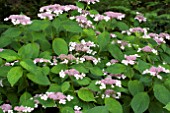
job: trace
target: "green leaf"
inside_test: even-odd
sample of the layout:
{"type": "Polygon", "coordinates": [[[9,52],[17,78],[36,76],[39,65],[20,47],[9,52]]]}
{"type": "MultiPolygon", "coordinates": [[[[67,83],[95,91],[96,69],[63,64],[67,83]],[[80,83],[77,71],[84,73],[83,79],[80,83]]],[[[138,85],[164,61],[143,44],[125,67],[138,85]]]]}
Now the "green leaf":
{"type": "Polygon", "coordinates": [[[19,49],[18,54],[23,58],[37,58],[39,54],[39,50],[40,48],[38,44],[36,43],[30,43],[28,44],[23,46],[19,49]]]}
{"type": "Polygon", "coordinates": [[[154,85],[153,92],[154,90],[154,95],[158,101],[164,104],[164,105],[168,104],[169,101],[170,103],[170,98],[169,94],[170,96],[170,91],[164,86],[159,84],[155,84],[157,85],[154,85]]]}
{"type": "Polygon", "coordinates": [[[80,72],[81,73],[88,73],[88,69],[83,65],[85,64],[74,64],[76,65],[72,65],[71,68],[73,68],[80,72]]]}
{"type": "Polygon", "coordinates": [[[130,92],[133,96],[140,92],[143,92],[144,91],[144,87],[142,83],[141,82],[137,80],[132,80],[134,81],[129,81],[128,84],[128,88],[130,92]]]}
{"type": "Polygon", "coordinates": [[[76,81],[79,85],[84,86],[88,85],[90,83],[91,79],[87,77],[85,77],[81,80],[76,80],[76,81]]]}
{"type": "Polygon", "coordinates": [[[124,59],[124,55],[118,46],[114,44],[110,44],[108,47],[108,50],[115,59],[120,60],[120,61],[124,59]]]}
{"type": "Polygon", "coordinates": [[[141,93],[137,93],[133,98],[131,102],[131,106],[134,112],[137,113],[142,113],[148,109],[150,101],[148,94],[145,92],[139,92],[141,93]]]}
{"type": "Polygon", "coordinates": [[[4,113],[1,107],[0,109],[0,113],[4,113]]]}
{"type": "Polygon", "coordinates": [[[44,100],[40,99],[37,100],[41,103],[40,104],[46,107],[52,107],[56,106],[55,101],[51,99],[44,100]]]}
{"type": "Polygon", "coordinates": [[[105,105],[110,112],[113,113],[123,113],[123,110],[121,104],[116,100],[112,98],[105,98],[105,105]]]}
{"type": "Polygon", "coordinates": [[[67,91],[68,91],[68,90],[70,87],[70,83],[69,82],[65,82],[61,85],[61,89],[63,93],[67,91]]]}
{"type": "Polygon", "coordinates": [[[108,72],[114,74],[120,74],[124,72],[125,72],[126,68],[127,67],[122,64],[115,64],[110,66],[105,70],[108,72]]]}
{"type": "Polygon", "coordinates": [[[68,107],[61,107],[60,111],[61,109],[61,113],[75,113],[73,109],[74,108],[68,107]]]}
{"type": "Polygon", "coordinates": [[[101,69],[98,67],[92,67],[94,68],[90,68],[90,71],[93,75],[102,76],[104,75],[102,69],[101,69]]]}
{"type": "Polygon", "coordinates": [[[36,72],[32,73],[28,73],[27,75],[28,79],[29,79],[35,83],[38,83],[36,84],[47,86],[45,85],[50,85],[50,82],[47,76],[44,75],[41,71],[37,70],[36,72]]]}
{"type": "Polygon", "coordinates": [[[13,42],[14,38],[13,37],[1,36],[0,39],[0,48],[1,48],[5,47],[13,42]]]}
{"type": "Polygon", "coordinates": [[[28,100],[32,97],[30,93],[26,92],[25,92],[21,95],[19,103],[20,103],[21,106],[22,104],[22,103],[28,100]]]}
{"type": "Polygon", "coordinates": [[[85,88],[82,88],[78,90],[78,97],[84,101],[88,102],[93,101],[95,101],[93,93],[89,90],[85,88]]]}
{"type": "Polygon", "coordinates": [[[22,68],[18,66],[19,67],[15,67],[11,68],[9,72],[8,73],[7,78],[12,87],[15,85],[22,76],[23,74],[23,69],[22,68]]]}
{"type": "Polygon", "coordinates": [[[20,58],[16,52],[12,50],[2,50],[4,51],[0,52],[0,57],[5,59],[9,62],[20,59],[20,58]]]}
{"type": "Polygon", "coordinates": [[[2,34],[6,37],[17,37],[21,34],[21,30],[20,29],[15,27],[16,28],[12,28],[12,27],[8,29],[2,34]]]}
{"type": "Polygon", "coordinates": [[[100,91],[99,87],[96,85],[96,80],[95,80],[91,81],[91,82],[87,88],[88,88],[93,91],[100,91]]]}
{"type": "Polygon", "coordinates": [[[24,59],[26,60],[22,60],[20,63],[21,66],[25,69],[30,72],[35,72],[37,68],[37,67],[33,62],[31,59],[24,59]]]}
{"type": "Polygon", "coordinates": [[[50,21],[46,20],[33,20],[33,22],[29,27],[30,30],[35,31],[39,31],[44,30],[50,25],[50,21]]]}
{"type": "Polygon", "coordinates": [[[120,30],[128,30],[129,28],[127,24],[123,22],[117,22],[116,25],[120,30]]]}
{"type": "Polygon", "coordinates": [[[109,44],[110,40],[110,36],[108,32],[104,32],[100,34],[97,39],[98,41],[99,46],[101,51],[109,44]]]}
{"type": "MultiPolygon", "coordinates": [[[[86,111],[85,113],[99,113],[97,112],[104,113],[109,113],[109,112],[105,106],[97,106],[93,108],[86,111]]],[[[118,113],[118,112],[117,111],[117,113],[118,113]]]]}
{"type": "Polygon", "coordinates": [[[137,68],[138,72],[139,70],[141,74],[144,70],[145,70],[149,68],[150,68],[151,65],[150,64],[145,62],[141,60],[140,59],[135,67],[136,70],[137,68]]]}
{"type": "Polygon", "coordinates": [[[62,70],[66,70],[67,68],[68,67],[64,64],[59,64],[57,65],[52,67],[51,70],[52,73],[59,74],[60,71],[62,70]]]}
{"type": "Polygon", "coordinates": [[[0,77],[6,77],[8,73],[12,67],[10,66],[2,66],[4,67],[0,67],[0,77]]]}
{"type": "Polygon", "coordinates": [[[76,2],[76,6],[77,6],[82,9],[84,9],[84,4],[80,2],[76,2]]]}
{"type": "Polygon", "coordinates": [[[51,84],[48,90],[46,91],[49,92],[57,92],[61,91],[61,86],[57,84],[51,84]]]}
{"type": "Polygon", "coordinates": [[[58,55],[63,54],[67,54],[68,52],[68,48],[67,44],[64,39],[60,38],[56,38],[55,40],[54,38],[52,45],[54,52],[58,55]]]}
{"type": "Polygon", "coordinates": [[[127,77],[130,78],[132,78],[133,77],[135,73],[133,69],[134,68],[127,67],[125,72],[127,77]]]}
{"type": "Polygon", "coordinates": [[[168,110],[169,112],[170,110],[170,101],[164,108],[168,110]]]}
{"type": "Polygon", "coordinates": [[[163,107],[161,103],[156,101],[152,101],[149,106],[149,113],[165,113],[162,111],[164,111],[163,107]]]}
{"type": "Polygon", "coordinates": [[[69,32],[78,33],[82,32],[82,28],[77,24],[79,23],[69,20],[65,21],[63,21],[62,24],[63,28],[67,31],[69,32]]]}

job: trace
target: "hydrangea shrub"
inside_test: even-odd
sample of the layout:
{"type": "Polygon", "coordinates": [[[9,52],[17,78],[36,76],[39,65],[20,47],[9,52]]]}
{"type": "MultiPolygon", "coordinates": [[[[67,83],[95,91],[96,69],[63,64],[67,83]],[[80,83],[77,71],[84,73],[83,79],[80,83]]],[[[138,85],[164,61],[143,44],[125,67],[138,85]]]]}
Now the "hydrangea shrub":
{"type": "Polygon", "coordinates": [[[140,25],[147,20],[144,15],[138,12],[136,14],[126,18],[126,14],[118,12],[110,11],[100,14],[97,11],[90,8],[91,4],[99,2],[99,0],[79,0],[75,5],[61,5],[57,4],[40,7],[39,20],[31,20],[31,18],[24,15],[12,15],[4,19],[6,21],[11,21],[14,25],[1,34],[0,41],[0,104],[1,112],[13,113],[14,112],[46,112],[50,108],[62,113],[96,113],[100,111],[102,113],[149,113],[168,113],[170,110],[170,67],[169,63],[170,57],[170,49],[166,42],[170,37],[169,33],[154,33],[149,31],[149,28],[143,28],[135,24],[140,25]],[[126,21],[130,21],[134,18],[134,25],[128,25],[126,21]]]}

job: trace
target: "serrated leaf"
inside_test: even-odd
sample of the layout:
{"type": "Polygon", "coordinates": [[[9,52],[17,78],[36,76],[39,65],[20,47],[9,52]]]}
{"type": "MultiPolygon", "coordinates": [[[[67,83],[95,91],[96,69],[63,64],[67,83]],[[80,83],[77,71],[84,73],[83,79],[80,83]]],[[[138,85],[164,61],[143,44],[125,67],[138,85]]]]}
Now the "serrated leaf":
{"type": "Polygon", "coordinates": [[[129,81],[128,84],[128,88],[130,92],[133,96],[140,92],[143,92],[144,91],[144,87],[142,83],[141,82],[137,80],[132,80],[134,81],[129,81]]]}
{"type": "Polygon", "coordinates": [[[11,68],[9,72],[8,73],[7,78],[12,87],[15,85],[22,76],[23,74],[23,69],[22,68],[18,66],[19,67],[15,67],[11,68]]]}
{"type": "Polygon", "coordinates": [[[170,91],[164,86],[159,84],[155,84],[157,85],[154,85],[153,92],[154,90],[154,95],[158,101],[164,104],[164,105],[168,104],[169,101],[170,103],[170,98],[169,94],[170,96],[170,91]]]}
{"type": "Polygon", "coordinates": [[[108,32],[104,32],[100,34],[97,39],[101,52],[109,43],[110,41],[110,36],[108,32]]]}
{"type": "MultiPolygon", "coordinates": [[[[109,113],[109,112],[105,106],[97,106],[93,108],[86,111],[85,113],[99,113],[97,112],[104,113],[109,113]]],[[[117,113],[118,113],[118,112],[117,111],[117,113]]]]}
{"type": "Polygon", "coordinates": [[[110,66],[105,70],[108,72],[114,74],[120,74],[124,72],[125,72],[126,68],[127,67],[121,64],[114,64],[110,66]]]}
{"type": "Polygon", "coordinates": [[[40,48],[38,44],[36,43],[30,43],[28,44],[23,46],[19,49],[18,54],[23,58],[37,58],[39,54],[39,50],[40,48]]]}
{"type": "Polygon", "coordinates": [[[67,91],[70,87],[70,83],[69,82],[65,82],[61,85],[61,89],[63,93],[67,91]]]}
{"type": "Polygon", "coordinates": [[[110,44],[108,47],[108,50],[115,59],[120,60],[120,61],[124,59],[124,55],[121,50],[118,46],[114,44],[110,44]]]}
{"type": "Polygon", "coordinates": [[[78,90],[78,97],[82,100],[87,102],[94,101],[95,101],[95,99],[93,93],[89,90],[85,88],[82,88],[78,90]]]}
{"type": "Polygon", "coordinates": [[[0,52],[0,57],[6,59],[8,62],[20,59],[20,58],[16,52],[12,50],[2,50],[4,51],[0,52]]]}
{"type": "Polygon", "coordinates": [[[137,113],[142,113],[148,109],[150,101],[148,94],[145,92],[139,92],[141,93],[137,93],[133,98],[131,102],[131,106],[134,112],[137,113]]]}
{"type": "Polygon", "coordinates": [[[52,45],[54,52],[58,55],[63,54],[67,54],[68,52],[68,48],[67,44],[64,39],[60,38],[56,38],[55,40],[54,38],[52,45]]]}
{"type": "Polygon", "coordinates": [[[123,110],[121,104],[116,100],[112,98],[105,98],[105,105],[110,112],[113,113],[123,113],[123,110]]]}
{"type": "Polygon", "coordinates": [[[98,67],[92,67],[94,68],[90,68],[90,71],[93,75],[102,76],[104,75],[102,69],[101,69],[98,67]]]}

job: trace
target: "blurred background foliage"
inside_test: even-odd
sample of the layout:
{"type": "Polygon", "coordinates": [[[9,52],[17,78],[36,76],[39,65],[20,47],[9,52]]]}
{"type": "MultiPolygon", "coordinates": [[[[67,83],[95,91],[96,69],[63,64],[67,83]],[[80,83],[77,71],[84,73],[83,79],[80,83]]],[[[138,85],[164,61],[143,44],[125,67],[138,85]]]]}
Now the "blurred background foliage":
{"type": "MultiPolygon", "coordinates": [[[[143,13],[146,18],[147,16],[147,22],[141,27],[149,27],[151,31],[158,33],[165,31],[170,33],[170,0],[100,0],[100,2],[94,5],[91,5],[91,8],[96,10],[100,12],[101,13],[107,11],[116,11],[121,12],[126,14],[126,16],[133,14],[137,11],[143,13]]],[[[37,18],[37,14],[40,7],[47,5],[54,4],[60,4],[64,5],[69,4],[76,4],[74,3],[78,0],[0,0],[0,32],[9,27],[9,25],[4,25],[8,23],[6,21],[4,24],[3,20],[6,16],[7,17],[12,14],[24,14],[34,19],[37,18]]]]}

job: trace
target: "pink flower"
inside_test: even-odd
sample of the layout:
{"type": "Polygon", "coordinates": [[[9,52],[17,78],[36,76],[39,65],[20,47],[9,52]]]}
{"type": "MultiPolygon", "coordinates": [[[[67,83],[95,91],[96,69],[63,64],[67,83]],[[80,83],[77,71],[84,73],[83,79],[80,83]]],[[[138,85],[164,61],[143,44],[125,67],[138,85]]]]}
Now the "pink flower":
{"type": "Polygon", "coordinates": [[[4,19],[4,21],[12,20],[10,21],[15,25],[19,24],[26,25],[30,24],[33,22],[29,19],[31,18],[24,15],[10,15],[9,17],[4,19]]]}
{"type": "Polygon", "coordinates": [[[134,65],[136,62],[135,61],[137,57],[141,57],[139,55],[135,54],[136,55],[131,55],[127,56],[127,55],[124,56],[126,60],[122,60],[122,63],[126,65],[131,64],[129,65],[134,65]]]}
{"type": "Polygon", "coordinates": [[[88,4],[92,4],[90,3],[95,4],[97,2],[99,2],[99,0],[79,0],[77,1],[82,1],[87,3],[88,4]]]}
{"type": "Polygon", "coordinates": [[[48,94],[47,93],[48,97],[49,98],[55,100],[65,100],[66,98],[66,97],[63,93],[59,92],[55,93],[51,92],[48,94]]]}
{"type": "Polygon", "coordinates": [[[39,13],[38,16],[39,17],[42,19],[44,19],[49,18],[47,19],[52,20],[55,16],[56,15],[49,13],[51,12],[46,12],[44,13],[39,13]]]}
{"type": "Polygon", "coordinates": [[[122,20],[122,18],[125,18],[125,14],[114,12],[109,11],[104,13],[107,17],[108,17],[112,19],[113,18],[115,18],[119,20],[122,20]]]}
{"type": "Polygon", "coordinates": [[[9,104],[4,104],[0,106],[0,107],[4,112],[8,112],[7,111],[12,109],[12,106],[9,104]]]}
{"type": "Polygon", "coordinates": [[[146,18],[140,13],[137,13],[136,17],[134,18],[140,22],[146,22],[146,18]]]}
{"type": "Polygon", "coordinates": [[[149,46],[144,46],[146,47],[140,48],[139,47],[137,52],[140,52],[141,50],[145,52],[151,52],[157,55],[158,54],[157,50],[154,49],[149,46]]]}

